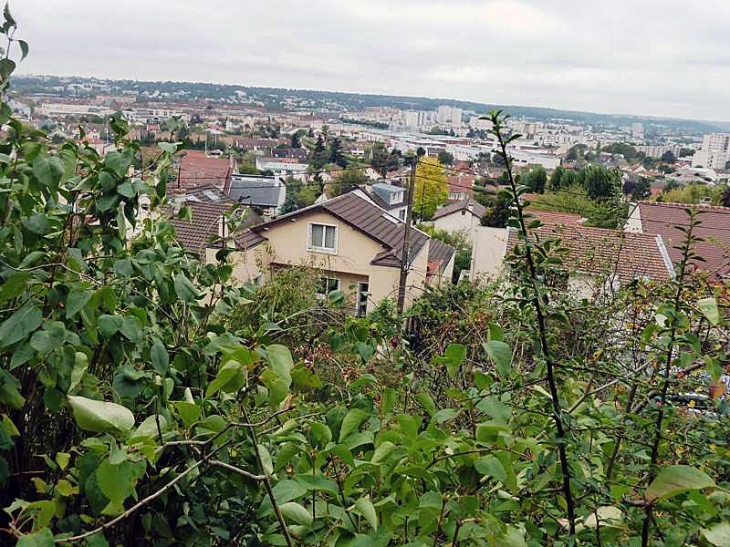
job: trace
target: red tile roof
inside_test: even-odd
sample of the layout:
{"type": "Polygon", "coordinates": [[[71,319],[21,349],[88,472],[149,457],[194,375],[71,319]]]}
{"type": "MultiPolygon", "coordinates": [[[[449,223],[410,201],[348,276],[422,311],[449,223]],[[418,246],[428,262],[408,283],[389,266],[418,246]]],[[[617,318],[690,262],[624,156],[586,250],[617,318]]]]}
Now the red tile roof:
{"type": "Polygon", "coordinates": [[[670,203],[640,202],[639,211],[643,232],[660,234],[665,242],[672,261],[676,264],[681,260],[681,250],[674,248],[682,245],[685,236],[682,229],[687,227],[689,222],[686,209],[693,208],[700,212],[699,217],[701,224],[694,229],[694,234],[704,240],[695,244],[694,251],[706,262],[696,262],[697,267],[715,276],[722,277],[730,276],[730,208],[707,205],[693,205],[670,203]]]}
{"type": "Polygon", "coordinates": [[[208,157],[204,151],[196,150],[185,150],[181,152],[179,172],[180,177],[179,186],[186,188],[193,188],[199,186],[214,186],[225,191],[229,183],[232,172],[229,158],[208,157]]]}
{"type": "Polygon", "coordinates": [[[557,225],[578,225],[582,224],[582,217],[576,214],[564,213],[549,211],[542,211],[529,209],[524,212],[539,220],[544,224],[557,225]]]}
{"type": "MultiPolygon", "coordinates": [[[[575,272],[609,278],[616,275],[622,284],[627,284],[637,277],[646,277],[653,280],[662,281],[669,279],[673,273],[661,236],[633,233],[575,225],[544,225],[533,232],[541,240],[552,238],[559,239],[563,248],[567,249],[567,255],[562,257],[563,267],[575,272]]],[[[512,250],[520,243],[516,230],[510,229],[508,241],[508,250],[512,250]]]]}
{"type": "Polygon", "coordinates": [[[473,196],[473,187],[475,180],[475,176],[468,174],[461,174],[457,175],[452,175],[447,177],[449,189],[449,193],[464,193],[471,197],[473,196]]]}

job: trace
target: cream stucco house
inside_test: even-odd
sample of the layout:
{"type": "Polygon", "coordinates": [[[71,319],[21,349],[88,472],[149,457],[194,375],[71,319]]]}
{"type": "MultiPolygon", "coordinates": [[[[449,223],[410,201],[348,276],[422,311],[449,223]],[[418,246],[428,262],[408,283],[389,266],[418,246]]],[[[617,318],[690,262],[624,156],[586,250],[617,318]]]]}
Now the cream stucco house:
{"type": "Polygon", "coordinates": [[[485,207],[471,198],[451,203],[437,210],[432,219],[433,224],[436,228],[450,233],[461,232],[466,234],[471,239],[475,230],[481,225],[481,219],[486,212],[485,207]]]}
{"type": "MultiPolygon", "coordinates": [[[[385,298],[397,298],[405,224],[398,218],[381,208],[361,189],[276,218],[270,221],[243,231],[235,237],[236,249],[231,255],[234,265],[234,277],[242,282],[263,283],[282,268],[293,266],[310,266],[321,270],[323,291],[341,290],[351,297],[356,313],[364,315],[385,298]]],[[[406,308],[420,295],[426,284],[450,280],[453,271],[454,249],[443,244],[432,244],[429,236],[414,227],[410,233],[409,258],[409,272],[407,280],[406,308]]],[[[213,261],[217,248],[209,247],[206,251],[208,260],[213,261]]]]}

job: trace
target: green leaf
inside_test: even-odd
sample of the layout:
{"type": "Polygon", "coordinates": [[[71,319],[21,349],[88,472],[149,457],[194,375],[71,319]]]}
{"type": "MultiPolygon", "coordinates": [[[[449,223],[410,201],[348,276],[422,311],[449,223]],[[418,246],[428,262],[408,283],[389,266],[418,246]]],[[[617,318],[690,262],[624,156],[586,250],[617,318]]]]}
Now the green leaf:
{"type": "Polygon", "coordinates": [[[225,363],[220,369],[215,379],[211,382],[206,391],[206,397],[210,397],[219,391],[226,393],[232,393],[237,391],[242,388],[245,383],[245,369],[238,361],[230,360],[225,363]]]}
{"type": "Polygon", "coordinates": [[[27,56],[29,52],[29,46],[27,42],[23,40],[17,40],[17,42],[21,50],[21,61],[25,59],[27,56]]]}
{"type": "Polygon", "coordinates": [[[68,465],[70,461],[70,453],[58,452],[55,457],[55,460],[61,470],[65,470],[68,465]]]}
{"type": "Polygon", "coordinates": [[[474,467],[480,474],[494,478],[504,484],[507,479],[507,473],[499,459],[493,456],[486,456],[479,459],[475,462],[474,467]]]}
{"type": "Polygon", "coordinates": [[[292,370],[291,375],[292,381],[295,386],[300,389],[307,390],[316,389],[322,386],[322,382],[317,375],[302,364],[299,364],[292,370]]]}
{"type": "Polygon", "coordinates": [[[95,432],[108,432],[112,431],[125,432],[130,431],[134,425],[135,421],[132,412],[125,407],[114,403],[94,400],[78,396],[69,396],[68,399],[73,411],[74,417],[79,427],[84,430],[95,432]]]}
{"type": "Polygon", "coordinates": [[[0,348],[5,348],[24,338],[34,331],[41,325],[43,318],[41,310],[29,304],[27,304],[12,315],[0,325],[0,348]]]}
{"type": "Polygon", "coordinates": [[[5,280],[0,288],[0,302],[6,301],[15,298],[24,292],[31,274],[27,272],[16,272],[5,280]]]}
{"type": "Polygon", "coordinates": [[[277,503],[282,504],[299,498],[307,493],[308,489],[295,480],[286,479],[277,483],[272,490],[277,503]]]}
{"type": "Polygon", "coordinates": [[[88,368],[88,356],[82,352],[75,352],[75,359],[73,368],[71,372],[71,380],[68,390],[69,394],[81,381],[88,368]]]}
{"type": "Polygon", "coordinates": [[[377,530],[378,526],[378,519],[376,511],[371,500],[369,496],[367,496],[357,500],[355,503],[355,507],[358,511],[367,521],[374,530],[377,530]]]}
{"type": "Polygon", "coordinates": [[[40,213],[36,213],[22,220],[24,227],[33,233],[40,235],[44,235],[50,231],[50,225],[46,215],[40,213]]]}
{"type": "Polygon", "coordinates": [[[675,465],[663,469],[649,486],[646,491],[645,498],[651,503],[674,496],[690,490],[697,490],[715,486],[714,481],[705,473],[693,467],[682,465],[675,465]]]}
{"type": "Polygon", "coordinates": [[[268,449],[265,445],[259,444],[257,445],[263,469],[264,474],[269,475],[273,474],[274,467],[272,457],[268,449]]]}
{"type": "Polygon", "coordinates": [[[293,365],[293,360],[289,349],[282,345],[277,344],[273,344],[266,347],[268,359],[273,371],[277,374],[277,376],[287,382],[287,388],[291,383],[291,373],[293,365]]]}
{"type": "Polygon", "coordinates": [[[71,318],[83,308],[88,303],[91,298],[93,293],[91,291],[80,289],[72,289],[68,296],[66,304],[66,317],[71,318]]]}
{"type": "Polygon", "coordinates": [[[374,452],[371,459],[371,463],[377,465],[383,463],[396,447],[392,442],[386,441],[378,446],[374,452]]]}
{"type": "Polygon", "coordinates": [[[443,357],[439,361],[446,365],[447,371],[451,378],[456,378],[461,367],[461,366],[466,358],[467,352],[466,346],[461,344],[450,344],[446,349],[443,357]]]}
{"type": "Polygon", "coordinates": [[[112,464],[108,459],[103,461],[96,471],[97,479],[100,490],[110,501],[115,507],[115,509],[121,508],[123,512],[122,504],[125,499],[131,496],[135,493],[135,485],[146,467],[144,463],[136,464],[128,461],[124,461],[118,464],[112,464]]]}
{"type": "Polygon", "coordinates": [[[16,544],[16,547],[54,547],[55,544],[53,535],[48,528],[44,528],[34,533],[25,535],[20,538],[16,544]]]}
{"type": "Polygon", "coordinates": [[[353,408],[348,411],[342,423],[339,438],[339,442],[341,442],[353,432],[358,430],[362,423],[363,423],[369,418],[369,414],[363,410],[358,408],[353,408]]]}
{"type": "Polygon", "coordinates": [[[53,321],[47,322],[44,326],[44,330],[36,331],[33,335],[30,342],[31,347],[42,354],[47,354],[63,345],[66,333],[63,322],[53,321]]]}
{"type": "Polygon", "coordinates": [[[177,295],[185,302],[194,302],[200,297],[196,288],[190,280],[185,276],[181,274],[177,274],[174,278],[174,287],[177,295]]]}
{"type": "Polygon", "coordinates": [[[109,171],[103,170],[98,174],[98,180],[101,187],[104,191],[108,191],[116,186],[116,180],[112,174],[109,171]]]}
{"type": "Polygon", "coordinates": [[[317,491],[321,491],[329,493],[333,495],[338,495],[339,489],[336,482],[321,475],[316,475],[298,474],[296,477],[296,481],[304,485],[308,490],[317,491]]]}
{"type": "Polygon", "coordinates": [[[123,318],[118,316],[104,314],[99,317],[97,322],[99,330],[103,336],[108,338],[114,335],[121,329],[123,322],[123,318]]]}
{"type": "Polygon", "coordinates": [[[701,534],[708,542],[717,547],[730,547],[730,522],[723,522],[713,526],[709,529],[702,529],[701,534]]]}
{"type": "Polygon", "coordinates": [[[194,403],[182,401],[174,403],[176,409],[182,420],[185,427],[189,427],[195,423],[199,418],[202,410],[194,403]]]}
{"type": "Polygon", "coordinates": [[[140,343],[143,337],[143,328],[138,318],[130,315],[123,318],[121,326],[119,330],[127,339],[134,343],[140,343]]]}
{"type": "Polygon", "coordinates": [[[155,439],[159,437],[160,430],[163,433],[169,429],[167,419],[162,415],[155,416],[154,414],[146,418],[131,435],[129,442],[133,439],[151,438],[155,439]],[[159,421],[159,431],[158,428],[158,419],[159,421]]]}
{"type": "Polygon", "coordinates": [[[512,354],[508,345],[501,341],[491,340],[488,342],[483,344],[483,346],[489,356],[494,362],[498,373],[504,377],[509,376],[511,369],[512,354]]]}
{"type": "Polygon", "coordinates": [[[150,350],[150,357],[154,370],[159,374],[163,376],[166,375],[169,365],[169,355],[164,345],[157,339],[153,344],[150,350]]]}
{"type": "Polygon", "coordinates": [[[125,176],[131,165],[133,159],[131,155],[124,152],[112,151],[105,155],[104,162],[105,166],[107,167],[119,177],[121,178],[125,176]]]}
{"type": "Polygon", "coordinates": [[[439,424],[443,423],[454,418],[459,414],[459,410],[450,408],[445,408],[447,409],[442,409],[437,412],[433,415],[432,420],[439,424]]]}
{"type": "Polygon", "coordinates": [[[720,315],[717,303],[715,299],[711,297],[709,298],[705,298],[698,301],[697,304],[699,308],[702,313],[712,325],[717,325],[720,321],[720,315]]]}
{"type": "Polygon", "coordinates": [[[301,525],[309,525],[313,522],[313,518],[309,511],[301,505],[295,502],[288,502],[281,505],[280,508],[282,515],[289,521],[291,521],[301,525]]]}

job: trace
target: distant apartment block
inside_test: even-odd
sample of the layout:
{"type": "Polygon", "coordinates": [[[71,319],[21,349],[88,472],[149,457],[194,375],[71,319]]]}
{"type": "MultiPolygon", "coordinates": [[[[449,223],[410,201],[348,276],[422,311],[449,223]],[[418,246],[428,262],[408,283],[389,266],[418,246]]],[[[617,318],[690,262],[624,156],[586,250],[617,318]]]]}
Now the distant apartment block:
{"type": "Polygon", "coordinates": [[[449,124],[455,127],[460,127],[462,123],[462,109],[457,108],[446,105],[442,105],[438,107],[437,114],[437,122],[440,124],[449,124]]]}
{"type": "Polygon", "coordinates": [[[658,159],[662,157],[666,152],[671,151],[678,158],[682,146],[678,144],[673,144],[671,145],[652,145],[640,146],[636,147],[637,151],[642,152],[648,157],[658,159]]]}
{"type": "Polygon", "coordinates": [[[134,123],[148,123],[165,121],[170,118],[176,117],[186,122],[189,122],[189,115],[181,111],[167,108],[134,108],[130,109],[126,109],[122,112],[127,120],[134,123]]]}
{"type": "Polygon", "coordinates": [[[112,114],[112,110],[103,106],[83,104],[51,103],[42,103],[37,111],[40,115],[52,117],[73,116],[93,115],[100,116],[104,116],[112,114]]]}
{"type": "Polygon", "coordinates": [[[692,162],[692,167],[702,167],[716,169],[724,169],[728,161],[730,161],[730,133],[714,133],[704,135],[702,144],[700,149],[694,154],[692,162]]]}

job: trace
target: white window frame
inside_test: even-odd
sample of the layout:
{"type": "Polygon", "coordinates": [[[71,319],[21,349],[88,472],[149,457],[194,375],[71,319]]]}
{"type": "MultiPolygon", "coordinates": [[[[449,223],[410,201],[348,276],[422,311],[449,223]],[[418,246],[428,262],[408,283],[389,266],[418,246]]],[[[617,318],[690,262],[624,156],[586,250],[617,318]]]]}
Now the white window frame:
{"type": "MultiPolygon", "coordinates": [[[[336,254],[338,247],[338,240],[339,234],[338,225],[318,222],[309,222],[307,228],[307,251],[330,254],[336,254]],[[313,227],[315,225],[334,228],[334,248],[322,247],[313,245],[312,239],[313,227]]],[[[326,228],[323,232],[323,244],[326,240],[326,228]]]]}

